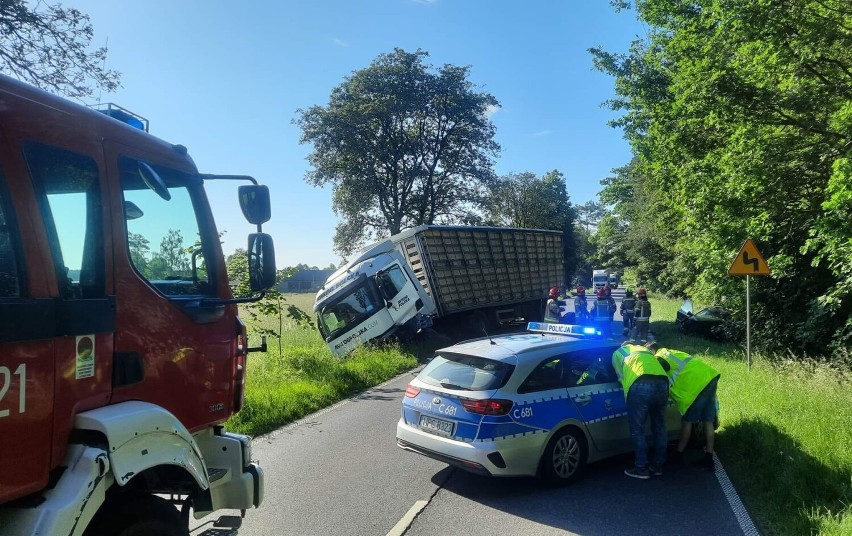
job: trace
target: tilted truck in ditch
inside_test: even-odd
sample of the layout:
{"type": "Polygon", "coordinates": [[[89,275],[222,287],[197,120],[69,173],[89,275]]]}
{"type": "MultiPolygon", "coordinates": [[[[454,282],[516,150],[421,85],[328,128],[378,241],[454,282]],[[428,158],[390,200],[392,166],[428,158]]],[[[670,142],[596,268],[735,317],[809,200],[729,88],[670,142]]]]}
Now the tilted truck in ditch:
{"type": "MultiPolygon", "coordinates": [[[[146,121],[116,106],[97,112],[0,75],[0,535],[187,536],[190,513],[198,517],[224,509],[244,510],[259,506],[264,496],[263,472],[251,459],[250,438],[225,431],[222,424],[243,406],[248,351],[246,328],[237,315],[237,303],[256,300],[259,296],[239,299],[232,296],[219,236],[204,189],[210,180],[244,180],[253,183],[239,186],[240,205],[247,220],[258,229],[247,238],[250,288],[257,293],[275,283],[273,240],[260,229],[270,216],[269,190],[249,177],[200,174],[184,146],[170,144],[147,133],[146,121]]],[[[233,527],[240,519],[229,515],[233,527]]]]}
{"type": "Polygon", "coordinates": [[[558,231],[489,227],[421,225],[364,248],[356,258],[333,273],[317,294],[314,308],[318,326],[327,344],[335,355],[343,355],[358,345],[371,340],[399,336],[404,338],[432,325],[439,331],[473,319],[492,329],[501,323],[522,317],[528,320],[540,320],[549,288],[564,282],[562,233],[558,231]]]}

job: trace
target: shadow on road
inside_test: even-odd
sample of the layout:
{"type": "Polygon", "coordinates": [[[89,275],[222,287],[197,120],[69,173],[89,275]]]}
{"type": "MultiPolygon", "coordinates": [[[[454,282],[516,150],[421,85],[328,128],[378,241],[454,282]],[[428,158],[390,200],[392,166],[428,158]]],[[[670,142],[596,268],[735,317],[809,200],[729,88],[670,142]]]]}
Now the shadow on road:
{"type": "MultiPolygon", "coordinates": [[[[600,536],[627,533],[638,535],[667,535],[671,534],[714,535],[719,534],[719,525],[713,524],[712,515],[706,509],[709,504],[719,504],[719,486],[712,472],[700,470],[689,465],[666,466],[664,476],[646,481],[630,479],[623,475],[623,470],[632,464],[632,455],[623,455],[589,465],[579,481],[562,488],[548,487],[535,478],[491,478],[472,474],[459,470],[445,469],[434,475],[431,481],[437,485],[443,484],[444,491],[459,496],[448,501],[456,502],[462,498],[510,515],[526,519],[535,523],[587,536],[600,536]],[[448,479],[445,471],[453,471],[448,479]]],[[[728,508],[722,499],[722,508],[728,508]]]]}

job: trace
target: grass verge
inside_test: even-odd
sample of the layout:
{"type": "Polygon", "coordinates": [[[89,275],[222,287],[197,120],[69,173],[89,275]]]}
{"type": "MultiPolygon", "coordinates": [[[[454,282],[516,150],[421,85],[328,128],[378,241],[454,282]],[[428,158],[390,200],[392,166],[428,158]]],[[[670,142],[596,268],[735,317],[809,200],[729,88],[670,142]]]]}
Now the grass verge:
{"type": "MultiPolygon", "coordinates": [[[[360,348],[344,360],[333,356],[317,331],[312,328],[301,326],[285,317],[279,347],[278,340],[270,339],[267,353],[250,353],[248,360],[245,404],[241,411],[225,424],[229,430],[250,435],[259,435],[267,433],[354,394],[381,383],[417,365],[418,356],[395,345],[379,347],[360,348]]],[[[313,296],[304,294],[287,294],[287,301],[309,312],[313,302],[313,296]]],[[[266,327],[278,326],[278,318],[267,318],[249,324],[250,336],[262,322],[266,327]]],[[[257,344],[256,337],[252,337],[252,344],[257,344]]]]}
{"type": "Polygon", "coordinates": [[[771,535],[852,535],[852,388],[852,374],[847,370],[835,369],[823,364],[782,359],[752,352],[752,369],[747,368],[744,348],[738,345],[714,342],[681,334],[674,329],[673,321],[680,302],[652,299],[654,311],[651,328],[661,345],[683,350],[706,361],[722,373],[718,390],[721,408],[716,450],[739,494],[763,533],[771,535]]]}

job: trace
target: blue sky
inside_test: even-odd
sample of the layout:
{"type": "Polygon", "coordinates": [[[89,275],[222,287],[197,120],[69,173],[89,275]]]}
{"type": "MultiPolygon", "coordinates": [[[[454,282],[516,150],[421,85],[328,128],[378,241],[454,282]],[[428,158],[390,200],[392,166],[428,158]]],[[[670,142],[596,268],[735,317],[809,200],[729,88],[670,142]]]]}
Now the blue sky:
{"type": "MultiPolygon", "coordinates": [[[[170,142],[186,145],[202,173],[249,174],[270,187],[274,214],[263,230],[274,235],[278,268],[301,263],[323,267],[341,260],[333,251],[332,239],[337,219],[331,209],[331,190],[312,187],[304,182],[309,146],[299,144],[299,130],[292,122],[298,109],[327,104],[330,91],[354,71],[365,68],[379,55],[397,48],[428,51],[430,64],[470,65],[470,79],[479,89],[495,96],[502,106],[492,117],[502,151],[494,168],[499,175],[529,171],[540,175],[555,168],[565,175],[571,201],[579,205],[598,196],[601,179],[630,160],[630,150],[620,131],[605,124],[616,115],[600,105],[613,95],[613,79],[594,70],[588,48],[599,46],[614,52],[626,52],[631,41],[645,36],[646,29],[631,12],[616,13],[606,0],[303,0],[226,2],[222,0],[64,0],[62,4],[88,13],[95,30],[94,45],[108,45],[107,67],[122,72],[122,89],[99,97],[102,102],[114,102],[149,119],[151,133],[170,142]]],[[[253,230],[238,210],[235,183],[208,189],[219,229],[225,231],[225,254],[245,245],[245,235],[253,230]]]]}

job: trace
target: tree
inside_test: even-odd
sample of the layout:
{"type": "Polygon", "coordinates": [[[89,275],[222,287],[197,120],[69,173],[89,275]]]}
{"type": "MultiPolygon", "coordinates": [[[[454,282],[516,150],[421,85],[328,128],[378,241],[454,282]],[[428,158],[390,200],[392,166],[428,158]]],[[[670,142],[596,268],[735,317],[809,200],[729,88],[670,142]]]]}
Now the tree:
{"type": "Polygon", "coordinates": [[[606,213],[606,207],[600,203],[593,200],[590,200],[583,204],[575,207],[578,223],[583,226],[587,233],[592,233],[606,213]]]}
{"type": "Polygon", "coordinates": [[[485,205],[487,214],[485,222],[491,225],[557,230],[563,231],[563,238],[565,281],[569,283],[577,268],[578,258],[574,240],[574,225],[576,214],[568,196],[565,178],[559,170],[554,170],[539,178],[529,172],[509,175],[502,177],[491,186],[489,199],[485,205]]]}
{"type": "Polygon", "coordinates": [[[111,93],[120,87],[120,74],[113,70],[105,70],[104,65],[107,52],[106,47],[89,50],[93,31],[88,16],[73,8],[63,8],[60,4],[46,5],[38,1],[32,8],[23,0],[0,0],[0,71],[47,90],[73,98],[91,97],[96,87],[111,93]]]}
{"type": "Polygon", "coordinates": [[[148,256],[150,253],[150,245],[149,241],[144,235],[135,233],[128,233],[128,246],[131,260],[133,264],[140,273],[146,273],[146,270],[148,262],[148,256]]]}
{"type": "Polygon", "coordinates": [[[333,185],[333,209],[341,218],[334,237],[335,250],[345,257],[369,239],[397,233],[406,228],[421,224],[467,222],[473,219],[485,196],[484,187],[494,178],[492,166],[500,146],[493,140],[495,129],[488,116],[499,104],[491,94],[475,91],[467,78],[469,68],[445,65],[433,73],[432,66],[424,63],[429,54],[420,50],[410,53],[398,48],[391,53],[380,55],[369,67],[355,72],[332,91],[328,107],[315,106],[300,111],[295,123],[302,129],[301,142],[314,145],[308,159],[313,168],[306,176],[306,181],[316,186],[333,185]]]}
{"type": "Polygon", "coordinates": [[[711,0],[643,0],[636,3],[638,16],[651,27],[647,39],[633,43],[627,55],[592,49],[597,68],[614,76],[617,96],[609,105],[626,113],[612,124],[623,128],[636,156],[634,171],[605,186],[604,196],[623,200],[631,252],[641,243],[641,260],[657,259],[646,267],[656,283],[674,293],[683,292],[706,302],[724,299],[739,308],[744,296],[741,281],[727,276],[726,268],[746,237],[756,240],[774,275],[752,282],[754,340],[770,349],[816,354],[849,348],[852,337],[852,289],[849,259],[850,161],[852,151],[852,15],[846,0],[723,2],[711,0]]]}
{"type": "Polygon", "coordinates": [[[165,265],[173,274],[188,273],[190,269],[190,262],[187,257],[187,253],[180,230],[169,229],[168,234],[162,239],[157,257],[163,261],[165,265]]]}

